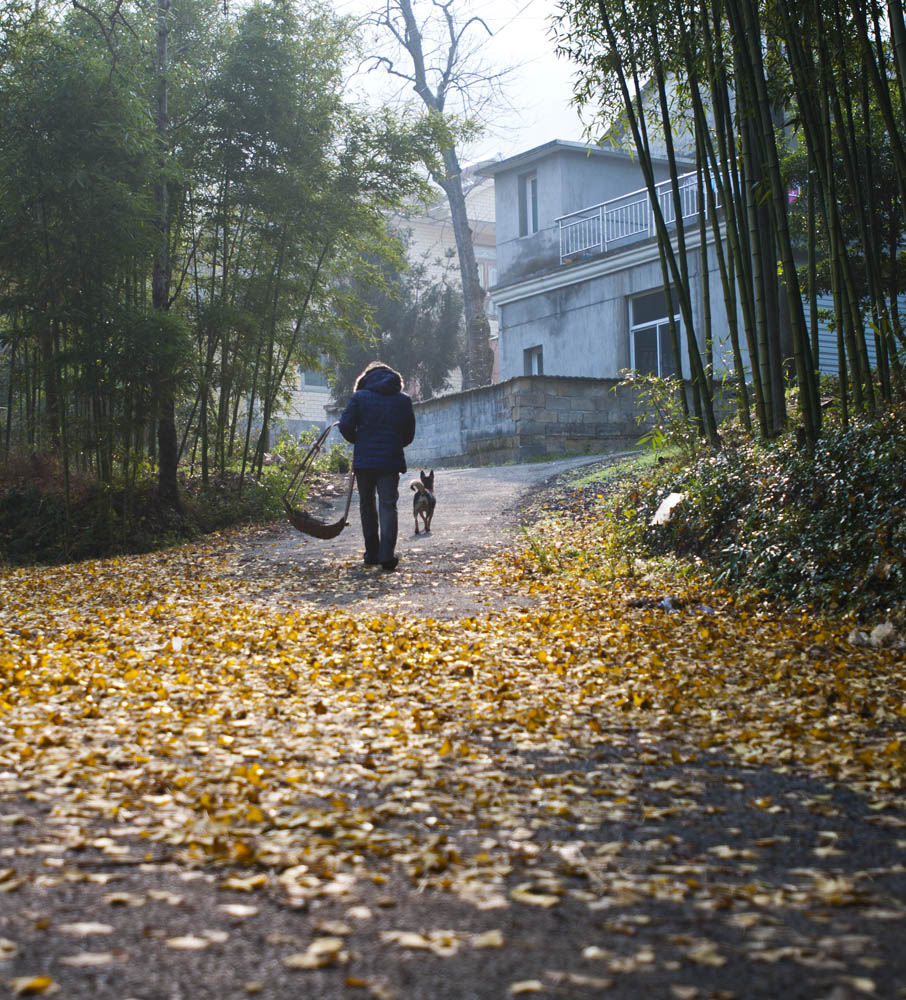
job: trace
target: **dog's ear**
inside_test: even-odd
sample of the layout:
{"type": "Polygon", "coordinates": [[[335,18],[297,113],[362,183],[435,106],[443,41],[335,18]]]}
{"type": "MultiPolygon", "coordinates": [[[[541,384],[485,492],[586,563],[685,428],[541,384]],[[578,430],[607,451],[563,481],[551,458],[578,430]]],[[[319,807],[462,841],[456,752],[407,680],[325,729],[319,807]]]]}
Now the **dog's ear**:
{"type": "Polygon", "coordinates": [[[429,473],[425,473],[423,469],[420,473],[420,478],[423,484],[430,489],[432,488],[434,475],[434,470],[432,469],[429,473]]]}

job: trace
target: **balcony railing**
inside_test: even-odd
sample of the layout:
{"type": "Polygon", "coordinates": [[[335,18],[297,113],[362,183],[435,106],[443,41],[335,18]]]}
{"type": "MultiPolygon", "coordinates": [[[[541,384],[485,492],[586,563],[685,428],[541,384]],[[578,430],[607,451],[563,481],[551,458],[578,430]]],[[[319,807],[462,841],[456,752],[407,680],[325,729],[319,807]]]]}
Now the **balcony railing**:
{"type": "MultiPolygon", "coordinates": [[[[560,263],[568,263],[587,258],[610,249],[653,236],[656,230],[647,187],[597,205],[586,208],[559,218],[560,263]]],[[[679,193],[683,221],[698,214],[698,181],[696,171],[679,176],[679,193]]],[[[657,197],[665,223],[669,226],[675,222],[674,202],[671,181],[667,180],[657,185],[657,197]]]]}

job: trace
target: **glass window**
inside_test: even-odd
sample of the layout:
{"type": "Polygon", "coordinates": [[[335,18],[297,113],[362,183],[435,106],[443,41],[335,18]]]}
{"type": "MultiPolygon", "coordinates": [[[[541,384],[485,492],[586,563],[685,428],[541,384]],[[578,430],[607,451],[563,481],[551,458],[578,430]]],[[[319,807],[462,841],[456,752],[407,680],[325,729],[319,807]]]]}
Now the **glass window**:
{"type": "Polygon", "coordinates": [[[538,194],[537,177],[535,173],[522,175],[518,178],[519,184],[519,216],[520,236],[529,235],[538,231],[538,194]]]}
{"type": "MultiPolygon", "coordinates": [[[[663,289],[643,294],[632,299],[632,322],[633,326],[657,322],[666,319],[668,315],[666,294],[663,289]]],[[[674,302],[674,314],[676,311],[676,307],[674,302]]]]}
{"type": "Polygon", "coordinates": [[[666,323],[660,324],[658,328],[659,334],[660,358],[660,372],[661,376],[671,376],[679,374],[674,353],[669,321],[666,323]]]}
{"type": "Polygon", "coordinates": [[[529,376],[534,375],[543,375],[543,350],[541,346],[537,346],[524,350],[524,374],[529,376]]]}
{"type": "Polygon", "coordinates": [[[328,383],[325,373],[320,370],[300,369],[301,379],[301,383],[303,387],[327,387],[328,383]]]}
{"type": "Polygon", "coordinates": [[[633,330],[634,354],[633,369],[639,373],[659,375],[658,331],[656,326],[633,330]]]}
{"type": "MultiPolygon", "coordinates": [[[[630,362],[632,369],[641,373],[663,377],[680,374],[680,369],[674,352],[669,317],[667,296],[663,290],[658,290],[631,299],[630,334],[630,362]]],[[[671,307],[676,311],[675,298],[671,293],[671,307]]],[[[676,323],[680,323],[679,316],[675,315],[676,323]]]]}

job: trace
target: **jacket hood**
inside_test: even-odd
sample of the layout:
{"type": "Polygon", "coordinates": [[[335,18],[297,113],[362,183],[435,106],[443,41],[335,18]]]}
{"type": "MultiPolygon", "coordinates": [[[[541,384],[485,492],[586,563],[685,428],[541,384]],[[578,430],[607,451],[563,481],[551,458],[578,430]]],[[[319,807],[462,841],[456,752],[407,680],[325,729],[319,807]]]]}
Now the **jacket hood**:
{"type": "Polygon", "coordinates": [[[386,395],[390,395],[400,392],[403,386],[401,374],[386,365],[377,365],[367,368],[358,378],[355,385],[355,390],[367,389],[386,395]]]}

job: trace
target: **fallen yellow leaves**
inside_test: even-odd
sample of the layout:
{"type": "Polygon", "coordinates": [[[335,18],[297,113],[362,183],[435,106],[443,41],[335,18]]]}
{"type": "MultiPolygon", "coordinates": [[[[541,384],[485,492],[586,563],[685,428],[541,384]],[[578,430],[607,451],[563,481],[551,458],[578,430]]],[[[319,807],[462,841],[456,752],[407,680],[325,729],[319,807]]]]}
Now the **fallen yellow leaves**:
{"type": "Polygon", "coordinates": [[[19,996],[48,995],[59,991],[59,987],[51,977],[43,975],[29,976],[15,977],[7,982],[14,995],[19,996]]]}
{"type": "Polygon", "coordinates": [[[196,951],[206,949],[212,945],[225,943],[228,939],[228,933],[212,929],[202,931],[197,935],[186,935],[167,938],[164,942],[165,946],[171,949],[179,951],[196,951]]]}
{"type": "Polygon", "coordinates": [[[339,937],[322,937],[314,940],[304,952],[296,953],[283,958],[283,964],[286,968],[301,970],[313,970],[344,963],[348,961],[348,954],[345,950],[345,941],[339,937]]]}
{"type": "MultiPolygon", "coordinates": [[[[715,591],[683,595],[672,610],[659,605],[653,582],[599,578],[591,545],[578,575],[545,575],[526,552],[486,569],[481,586],[511,585],[536,600],[457,622],[304,607],[285,611],[255,603],[235,559],[213,545],[197,545],[166,554],[3,574],[0,614],[0,783],[7,794],[25,789],[52,798],[59,824],[72,824],[68,848],[99,855],[112,865],[140,865],[148,852],[161,851],[187,865],[216,864],[214,911],[227,926],[164,937],[160,944],[173,952],[212,952],[261,912],[265,898],[297,910],[332,901],[344,905],[345,920],[314,922],[316,938],[279,959],[287,970],[349,969],[352,930],[373,916],[357,895],[362,884],[383,887],[369,905],[393,914],[388,879],[402,871],[421,889],[442,890],[481,913],[510,907],[537,918],[580,903],[603,922],[601,943],[575,949],[588,971],[534,973],[508,986],[511,996],[561,989],[608,989],[616,976],[645,975],[664,961],[649,945],[616,949],[610,938],[637,934],[647,916],[605,921],[642,901],[738,916],[773,908],[832,911],[858,904],[900,920],[903,908],[882,896],[879,873],[829,870],[847,848],[833,830],[825,829],[782,883],[762,878],[757,866],[791,847],[781,825],[793,808],[805,809],[832,828],[835,806],[816,792],[793,800],[726,778],[761,837],[722,829],[719,803],[704,800],[707,770],[720,760],[831,779],[861,793],[879,827],[899,827],[906,763],[906,677],[893,652],[847,645],[848,623],[812,623],[715,591]],[[711,818],[716,834],[695,856],[677,850],[674,824],[694,816],[711,818]],[[102,818],[107,836],[80,833],[102,818]]],[[[510,930],[385,929],[379,940],[389,948],[444,958],[507,946],[510,930]]],[[[724,944],[697,936],[670,943],[681,969],[720,970],[729,960],[724,944]]],[[[143,889],[105,893],[104,917],[152,904],[182,905],[180,894],[143,889]]],[[[826,961],[821,948],[766,942],[749,956],[757,963],[826,961]]],[[[83,921],[53,927],[60,934],[89,938],[112,934],[111,923],[83,921]]],[[[61,959],[71,969],[117,962],[116,951],[85,951],[61,959]]],[[[22,995],[53,991],[53,979],[33,975],[10,987],[22,995]]],[[[78,876],[60,865],[37,876],[48,890],[78,876]]],[[[0,892],[17,892],[22,873],[0,867],[0,892]]],[[[19,953],[16,942],[0,938],[0,962],[19,953]]],[[[371,990],[370,980],[350,974],[350,985],[371,990]]],[[[675,986],[673,996],[696,996],[695,987],[675,986]]],[[[10,829],[27,817],[3,816],[10,829]]],[[[872,979],[853,977],[857,993],[872,979]]]]}

